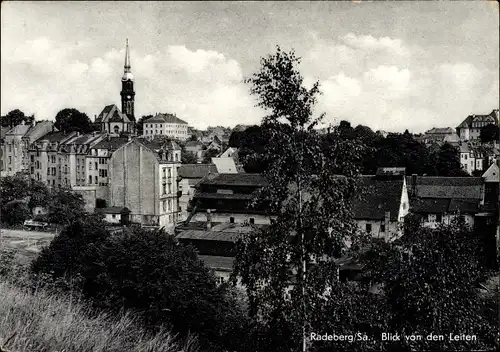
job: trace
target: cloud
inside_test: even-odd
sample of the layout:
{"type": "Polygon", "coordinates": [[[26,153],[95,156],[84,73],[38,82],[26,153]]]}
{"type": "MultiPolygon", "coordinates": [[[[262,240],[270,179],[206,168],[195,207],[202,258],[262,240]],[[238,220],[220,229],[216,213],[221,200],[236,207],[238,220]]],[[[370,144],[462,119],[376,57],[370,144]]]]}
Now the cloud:
{"type": "MultiPolygon", "coordinates": [[[[312,32],[308,51],[297,53],[303,57],[300,69],[307,86],[318,80],[323,95],[319,97],[317,113],[326,112],[325,122],[335,123],[342,119],[348,120],[354,125],[361,124],[370,126],[373,130],[403,131],[407,128],[415,132],[422,132],[432,127],[456,126],[470,113],[488,113],[494,108],[498,108],[499,73],[464,60],[442,60],[424,48],[410,45],[401,39],[351,33],[326,39],[312,32]]],[[[16,107],[41,119],[52,119],[62,108],[73,107],[85,112],[92,117],[100,113],[104,106],[113,103],[120,105],[121,76],[123,72],[124,48],[98,52],[94,44],[83,42],[74,43],[56,42],[44,36],[9,46],[2,41],[2,94],[1,99],[2,115],[16,107]]],[[[215,125],[258,124],[264,113],[255,106],[255,99],[249,93],[249,87],[241,81],[249,75],[238,61],[226,54],[207,48],[191,48],[184,45],[170,45],[156,51],[138,52],[132,46],[131,61],[135,81],[137,117],[158,112],[171,112],[199,128],[215,125]]]]}
{"type": "MultiPolygon", "coordinates": [[[[243,84],[242,69],[237,61],[213,50],[191,50],[183,46],[167,46],[164,50],[153,53],[141,53],[131,50],[132,71],[135,77],[136,103],[136,117],[157,112],[175,112],[179,117],[200,128],[218,124],[233,125],[240,123],[260,123],[261,111],[254,107],[254,101],[249,95],[247,86],[243,84]]],[[[124,49],[120,50],[112,49],[102,54],[85,59],[80,56],[76,46],[54,42],[49,39],[43,37],[23,43],[12,50],[6,61],[2,63],[2,114],[18,107],[28,113],[34,113],[39,119],[52,119],[61,108],[74,107],[85,112],[91,117],[99,113],[104,106],[111,103],[120,105],[121,75],[123,71],[124,49]],[[20,77],[28,78],[21,81],[20,77]]]]}

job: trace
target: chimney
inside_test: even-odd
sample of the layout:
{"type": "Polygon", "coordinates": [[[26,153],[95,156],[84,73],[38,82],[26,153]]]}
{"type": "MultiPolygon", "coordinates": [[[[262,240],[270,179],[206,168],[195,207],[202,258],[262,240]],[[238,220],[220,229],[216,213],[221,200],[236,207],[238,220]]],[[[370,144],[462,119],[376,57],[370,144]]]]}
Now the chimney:
{"type": "Polygon", "coordinates": [[[210,209],[207,209],[207,220],[206,227],[207,225],[207,230],[211,230],[212,226],[212,222],[210,209]]]}

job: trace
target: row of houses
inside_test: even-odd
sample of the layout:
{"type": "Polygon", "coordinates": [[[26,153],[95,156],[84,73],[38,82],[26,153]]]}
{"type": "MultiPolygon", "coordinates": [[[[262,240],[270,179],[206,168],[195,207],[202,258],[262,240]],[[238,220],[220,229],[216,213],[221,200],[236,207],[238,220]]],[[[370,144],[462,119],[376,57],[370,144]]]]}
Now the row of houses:
{"type": "MultiPolygon", "coordinates": [[[[482,177],[453,177],[405,176],[404,169],[396,168],[379,169],[376,175],[365,175],[358,178],[359,193],[352,201],[353,217],[360,230],[387,241],[393,241],[401,237],[404,218],[411,212],[417,216],[424,226],[435,227],[441,223],[450,223],[454,217],[462,217],[468,225],[485,233],[485,240],[491,250],[496,248],[495,237],[499,189],[499,166],[493,163],[482,177]]],[[[271,219],[278,214],[270,214],[265,207],[257,208],[248,206],[256,191],[267,183],[261,174],[217,174],[210,172],[201,178],[203,173],[198,169],[198,183],[190,189],[190,196],[185,197],[187,219],[176,227],[175,232],[179,241],[195,246],[198,250],[201,258],[215,271],[221,281],[226,280],[231,273],[235,252],[234,244],[240,238],[257,227],[269,226],[271,219]]]]}

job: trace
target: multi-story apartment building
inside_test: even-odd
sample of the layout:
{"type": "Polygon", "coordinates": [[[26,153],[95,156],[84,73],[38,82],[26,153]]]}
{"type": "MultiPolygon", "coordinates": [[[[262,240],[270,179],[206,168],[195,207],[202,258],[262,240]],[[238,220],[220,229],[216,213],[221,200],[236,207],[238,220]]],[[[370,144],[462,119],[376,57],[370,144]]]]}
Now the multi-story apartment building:
{"type": "Polygon", "coordinates": [[[48,133],[53,131],[57,132],[58,131],[54,126],[53,121],[37,121],[27,132],[22,138],[23,148],[23,169],[27,171],[30,169],[31,163],[29,153],[29,149],[31,144],[48,133]]]}
{"type": "Polygon", "coordinates": [[[2,148],[2,154],[3,172],[2,176],[12,176],[24,170],[23,165],[23,155],[25,158],[26,152],[22,138],[27,133],[31,126],[22,123],[7,131],[4,138],[4,142],[2,148]]]}
{"type": "Polygon", "coordinates": [[[88,154],[92,147],[106,137],[106,135],[94,132],[89,134],[80,135],[79,133],[72,138],[67,140],[60,145],[59,152],[59,167],[61,179],[61,185],[68,187],[82,186],[86,185],[86,167],[88,154]]]}
{"type": "Polygon", "coordinates": [[[61,161],[59,155],[59,147],[66,141],[77,136],[77,132],[72,132],[68,133],[62,132],[51,132],[46,134],[32,143],[29,148],[30,166],[30,174],[32,178],[45,183],[50,187],[61,186],[61,161]]]}
{"type": "Polygon", "coordinates": [[[130,211],[130,218],[132,222],[136,222],[146,225],[165,227],[166,231],[172,231],[179,215],[177,178],[178,174],[178,169],[181,165],[181,149],[174,141],[157,138],[151,140],[144,138],[136,138],[122,145],[112,154],[108,164],[110,177],[109,190],[109,205],[115,207],[127,207],[130,211]]]}
{"type": "Polygon", "coordinates": [[[166,113],[168,114],[158,114],[144,121],[143,130],[143,136],[149,137],[154,136],[165,136],[176,139],[182,140],[186,140],[191,137],[188,133],[188,123],[180,119],[176,115],[166,113]]]}
{"type": "Polygon", "coordinates": [[[462,141],[477,140],[480,138],[480,132],[482,128],[489,124],[498,125],[499,119],[499,110],[495,108],[490,114],[486,115],[469,115],[456,129],[459,136],[462,141]]]}

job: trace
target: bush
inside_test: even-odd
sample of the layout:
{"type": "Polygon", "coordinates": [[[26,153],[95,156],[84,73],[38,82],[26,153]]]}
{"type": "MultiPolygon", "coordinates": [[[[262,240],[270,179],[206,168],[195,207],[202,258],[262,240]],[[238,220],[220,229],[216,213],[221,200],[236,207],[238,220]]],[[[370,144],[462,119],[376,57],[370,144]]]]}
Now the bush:
{"type": "Polygon", "coordinates": [[[42,251],[39,257],[32,265],[32,272],[37,275],[48,276],[59,288],[68,289],[78,288],[97,308],[118,312],[123,309],[139,313],[144,323],[153,330],[168,328],[184,336],[191,332],[199,335],[201,344],[211,350],[236,349],[240,343],[236,336],[243,336],[244,322],[243,309],[225,286],[217,286],[214,276],[198,257],[192,247],[183,246],[162,231],[149,231],[142,229],[135,229],[133,233],[129,232],[110,236],[102,223],[88,220],[74,222],[54,239],[50,246],[42,251]]]}
{"type": "Polygon", "coordinates": [[[19,200],[14,200],[4,205],[2,213],[2,217],[6,224],[11,225],[23,224],[25,220],[30,219],[30,212],[28,206],[25,201],[19,200]]]}

